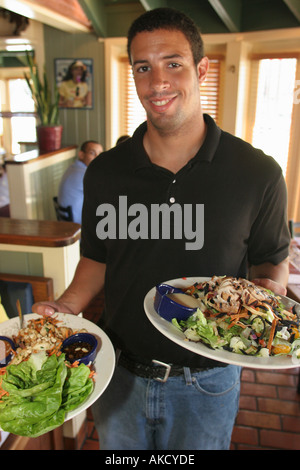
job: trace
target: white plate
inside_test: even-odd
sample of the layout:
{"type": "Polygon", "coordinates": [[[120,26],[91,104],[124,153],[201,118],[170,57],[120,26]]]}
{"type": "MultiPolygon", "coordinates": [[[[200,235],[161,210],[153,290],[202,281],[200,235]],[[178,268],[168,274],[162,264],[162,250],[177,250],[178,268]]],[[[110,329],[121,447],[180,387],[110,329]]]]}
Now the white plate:
{"type": "MultiPolygon", "coordinates": [[[[92,368],[95,370],[95,380],[93,392],[89,396],[79,407],[67,413],[66,412],[65,421],[70,420],[92,405],[104,391],[107,387],[112,377],[115,366],[115,353],[111,342],[107,335],[97,325],[90,321],[79,316],[62,313],[56,313],[55,316],[56,317],[63,322],[59,326],[66,326],[76,330],[84,328],[98,339],[98,352],[92,368]]],[[[0,324],[0,335],[11,337],[18,334],[19,328],[19,318],[16,317],[0,324]]],[[[39,318],[41,317],[36,314],[27,314],[23,316],[25,328],[29,320],[39,318]]]]}
{"type": "MultiPolygon", "coordinates": [[[[144,307],[147,317],[154,326],[159,331],[165,336],[180,346],[202,356],[221,362],[257,369],[283,369],[300,367],[300,360],[290,356],[274,356],[266,358],[242,355],[223,350],[215,350],[211,349],[204,344],[199,342],[194,342],[187,340],[184,334],[180,331],[170,322],[161,317],[154,309],[154,300],[156,289],[155,287],[149,291],[144,300],[144,307]]],[[[202,282],[211,279],[206,277],[190,278],[181,278],[164,282],[167,284],[177,287],[187,287],[197,282],[202,282]]],[[[288,307],[297,303],[287,298],[281,296],[283,303],[288,307]]]]}

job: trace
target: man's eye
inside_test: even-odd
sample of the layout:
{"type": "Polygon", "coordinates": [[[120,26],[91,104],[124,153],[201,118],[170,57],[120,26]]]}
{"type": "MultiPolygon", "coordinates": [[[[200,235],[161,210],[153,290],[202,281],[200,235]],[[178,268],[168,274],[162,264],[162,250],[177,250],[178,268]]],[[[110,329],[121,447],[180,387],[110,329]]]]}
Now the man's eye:
{"type": "Polygon", "coordinates": [[[180,67],[180,64],[176,63],[171,63],[167,66],[171,68],[176,68],[180,67]]]}
{"type": "Polygon", "coordinates": [[[137,72],[142,73],[147,72],[149,70],[149,66],[140,66],[137,70],[137,72]]]}

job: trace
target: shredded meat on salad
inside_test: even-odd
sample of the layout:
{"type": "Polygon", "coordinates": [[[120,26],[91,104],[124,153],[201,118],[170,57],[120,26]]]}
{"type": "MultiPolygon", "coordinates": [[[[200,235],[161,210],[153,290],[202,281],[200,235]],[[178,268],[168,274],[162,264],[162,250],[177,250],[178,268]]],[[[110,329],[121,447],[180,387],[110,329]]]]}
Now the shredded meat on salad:
{"type": "Polygon", "coordinates": [[[83,329],[76,331],[68,327],[59,325],[60,321],[55,317],[48,317],[44,317],[29,320],[27,326],[19,331],[17,335],[12,337],[17,347],[15,354],[10,364],[17,364],[29,358],[32,353],[36,353],[40,351],[46,351],[48,355],[54,354],[59,355],[62,342],[68,337],[73,334],[81,332],[87,332],[87,330],[83,329]]]}

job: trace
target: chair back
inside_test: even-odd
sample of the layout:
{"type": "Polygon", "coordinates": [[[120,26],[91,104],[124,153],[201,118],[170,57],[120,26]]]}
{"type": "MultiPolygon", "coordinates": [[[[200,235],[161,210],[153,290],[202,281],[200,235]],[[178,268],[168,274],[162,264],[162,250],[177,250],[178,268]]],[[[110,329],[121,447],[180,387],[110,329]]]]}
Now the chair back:
{"type": "Polygon", "coordinates": [[[56,214],[56,217],[58,221],[68,221],[73,222],[73,216],[72,207],[70,206],[64,207],[60,205],[59,205],[57,197],[53,197],[53,201],[56,214]]]}
{"type": "Polygon", "coordinates": [[[297,236],[300,236],[300,222],[296,222],[291,219],[288,222],[291,238],[293,238],[297,236]]]}

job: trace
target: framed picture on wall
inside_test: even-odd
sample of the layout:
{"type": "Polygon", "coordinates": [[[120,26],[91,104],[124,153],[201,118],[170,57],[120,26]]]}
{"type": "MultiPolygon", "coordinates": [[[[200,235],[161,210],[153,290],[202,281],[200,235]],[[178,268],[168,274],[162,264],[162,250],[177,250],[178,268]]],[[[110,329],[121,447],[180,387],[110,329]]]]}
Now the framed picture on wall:
{"type": "Polygon", "coordinates": [[[59,103],[59,108],[82,109],[93,109],[93,59],[73,59],[55,59],[55,77],[60,96],[59,103]]]}

